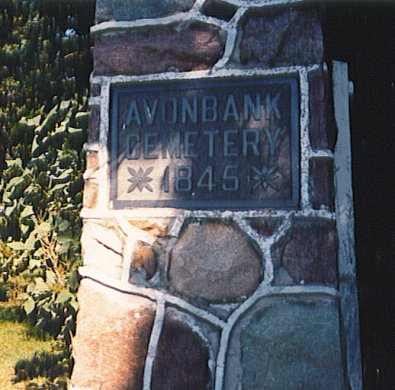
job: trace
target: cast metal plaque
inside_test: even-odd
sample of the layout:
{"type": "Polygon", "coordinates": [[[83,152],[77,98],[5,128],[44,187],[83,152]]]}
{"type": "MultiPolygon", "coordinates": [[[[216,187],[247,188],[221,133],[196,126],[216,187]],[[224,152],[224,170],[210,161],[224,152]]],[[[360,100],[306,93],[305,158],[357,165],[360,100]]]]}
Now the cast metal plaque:
{"type": "Polygon", "coordinates": [[[299,132],[298,83],[295,77],[250,78],[243,79],[176,81],[114,87],[111,96],[111,203],[113,208],[144,207],[162,207],[216,209],[254,209],[283,207],[288,208],[297,207],[299,199],[299,132]]]}

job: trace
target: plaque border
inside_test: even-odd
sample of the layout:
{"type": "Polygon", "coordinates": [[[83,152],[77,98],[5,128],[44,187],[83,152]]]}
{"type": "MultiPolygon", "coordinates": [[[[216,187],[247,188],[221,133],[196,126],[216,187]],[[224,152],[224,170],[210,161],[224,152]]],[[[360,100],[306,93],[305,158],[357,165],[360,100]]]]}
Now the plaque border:
{"type": "Polygon", "coordinates": [[[297,74],[293,75],[261,75],[255,75],[214,78],[174,79],[165,79],[115,84],[110,87],[110,135],[109,139],[110,149],[110,209],[151,208],[196,209],[244,211],[254,209],[298,209],[300,200],[300,139],[299,120],[300,116],[299,89],[299,79],[297,74]],[[152,90],[160,91],[165,90],[170,86],[174,89],[189,89],[202,87],[241,86],[248,82],[252,83],[254,81],[262,81],[266,84],[288,84],[290,88],[291,140],[291,174],[292,196],[286,199],[240,200],[187,200],[183,199],[153,200],[120,200],[116,198],[117,192],[117,184],[118,128],[118,103],[120,94],[152,90]]]}

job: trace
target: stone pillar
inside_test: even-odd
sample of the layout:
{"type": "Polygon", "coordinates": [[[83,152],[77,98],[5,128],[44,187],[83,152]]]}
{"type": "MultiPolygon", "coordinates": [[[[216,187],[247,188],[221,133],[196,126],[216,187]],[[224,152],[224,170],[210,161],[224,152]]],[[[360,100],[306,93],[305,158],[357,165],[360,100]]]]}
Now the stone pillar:
{"type": "MultiPolygon", "coordinates": [[[[335,144],[337,138],[330,75],[325,63],[320,17],[313,3],[295,0],[136,0],[122,1],[96,0],[96,25],[91,29],[94,42],[94,64],[90,102],[92,111],[85,178],[82,248],[84,260],[74,352],[75,364],[72,377],[73,389],[185,390],[332,389],[361,388],[354,266],[351,241],[339,211],[350,198],[349,182],[340,184],[340,196],[334,188],[336,159],[335,144]],[[350,330],[354,336],[350,346],[350,330]]],[[[352,224],[352,212],[347,214],[347,221],[352,224]]]]}

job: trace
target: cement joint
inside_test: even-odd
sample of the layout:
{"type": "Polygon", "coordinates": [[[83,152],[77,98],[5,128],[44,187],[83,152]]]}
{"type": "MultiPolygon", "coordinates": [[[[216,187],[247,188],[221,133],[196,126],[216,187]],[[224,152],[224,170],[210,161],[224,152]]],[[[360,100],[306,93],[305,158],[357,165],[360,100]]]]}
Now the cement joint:
{"type": "Polygon", "coordinates": [[[277,5],[288,5],[290,4],[306,2],[306,0],[222,0],[226,3],[241,7],[267,7],[277,5]]]}

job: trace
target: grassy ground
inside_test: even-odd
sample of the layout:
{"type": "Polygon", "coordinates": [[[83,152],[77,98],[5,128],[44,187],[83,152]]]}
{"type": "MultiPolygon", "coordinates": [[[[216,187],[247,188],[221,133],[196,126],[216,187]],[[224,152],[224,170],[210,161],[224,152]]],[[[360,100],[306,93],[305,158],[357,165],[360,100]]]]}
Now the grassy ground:
{"type": "MultiPolygon", "coordinates": [[[[36,338],[27,336],[27,327],[22,323],[18,323],[6,321],[0,321],[0,390],[20,390],[33,388],[29,383],[30,381],[25,382],[13,383],[14,371],[14,367],[17,361],[21,359],[28,359],[32,358],[35,352],[47,352],[51,351],[51,341],[47,341],[37,340],[36,338]]],[[[40,380],[35,379],[34,382],[39,384],[40,380]]]]}

